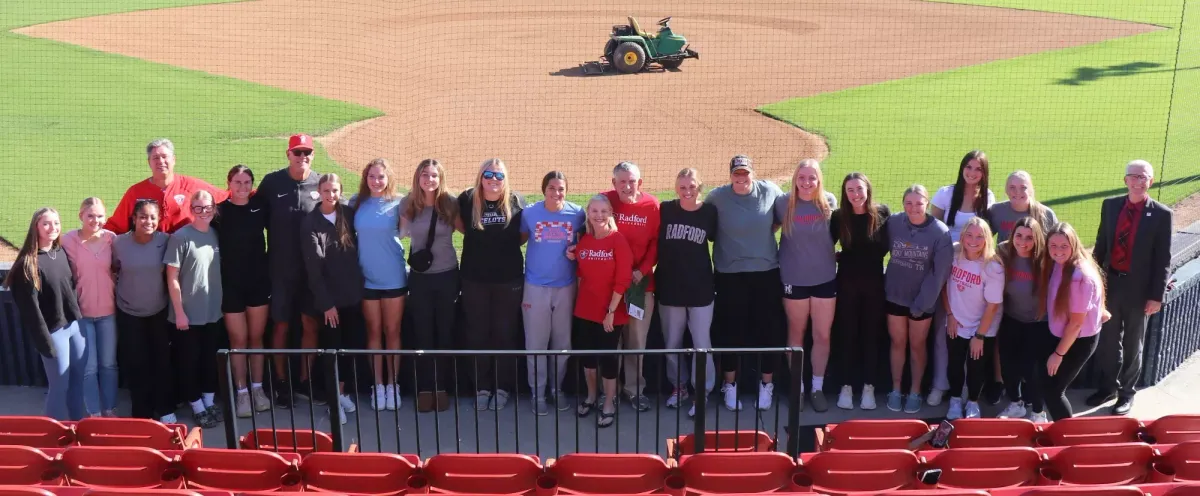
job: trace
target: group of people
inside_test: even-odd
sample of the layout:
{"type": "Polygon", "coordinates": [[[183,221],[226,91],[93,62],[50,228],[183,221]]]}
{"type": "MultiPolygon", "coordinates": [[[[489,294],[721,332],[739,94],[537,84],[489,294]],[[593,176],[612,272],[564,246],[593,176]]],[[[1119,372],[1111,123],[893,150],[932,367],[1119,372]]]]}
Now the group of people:
{"type": "MultiPolygon", "coordinates": [[[[875,381],[883,328],[890,339],[890,410],[912,413],[948,400],[947,418],[979,417],[981,398],[1009,396],[1001,417],[1066,418],[1073,412],[1063,392],[1094,353],[1100,361],[1104,384],[1087,402],[1096,406],[1116,398],[1115,413],[1128,413],[1139,373],[1145,318],[1160,309],[1168,276],[1171,211],[1146,195],[1155,177],[1150,163],[1134,160],[1124,168],[1128,194],[1105,201],[1094,250],[1089,255],[1076,231],[1035,198],[1031,175],[1017,170],[1004,181],[1007,201],[995,202],[986,154],[973,150],[962,159],[954,184],[930,192],[919,184],[904,190],[899,213],[878,202],[868,177],[855,171],[830,192],[818,161],[806,158],[797,165],[787,190],[756,176],[751,158],[739,154],[729,163],[729,182],[706,192],[698,170],[683,168],[675,178],[675,199],[662,202],[643,190],[638,165],[622,161],[612,171],[613,188],[579,205],[568,201],[568,177],[552,170],[541,181],[543,200],[528,205],[514,190],[503,160],[484,160],[470,188],[455,196],[446,185],[446,168],[434,158],[416,164],[407,196],[398,194],[398,171],[384,158],[363,167],[356,194],[346,195],[340,174],[313,171],[313,138],[300,134],[289,138],[287,166],[260,179],[243,164],[230,169],[224,189],[175,172],[174,145],[157,139],[146,147],[151,177],[130,187],[109,217],[99,198],[86,198],[79,209],[80,228],[63,234],[56,210],[38,209],[8,278],[26,333],[41,354],[49,382],[45,414],[60,419],[116,415],[118,340],[128,369],[133,416],[173,422],[176,398],[189,401],[196,424],[212,428],[222,419],[214,354],[226,337],[231,348],[286,349],[291,322],[299,321],[301,348],[401,349],[402,314],[410,311],[416,350],[453,350],[457,302],[465,308],[466,349],[503,350],[529,350],[644,350],[653,312],[659,312],[666,349],[680,349],[688,333],[695,348],[803,347],[811,323],[811,383],[804,384],[816,412],[829,409],[823,383],[830,364],[834,328],[840,337],[835,363],[844,382],[835,404],[853,410],[855,389],[861,386],[859,408],[876,409],[875,381]],[[933,337],[932,390],[923,397],[928,338],[933,337]],[[461,261],[451,241],[454,232],[463,234],[461,261]],[[268,321],[274,321],[270,342],[263,342],[268,321]],[[908,394],[901,383],[908,364],[908,394]]],[[[639,411],[650,410],[639,354],[581,355],[586,387],[573,402],[561,394],[567,367],[565,355],[527,357],[532,409],[539,415],[572,408],[606,428],[614,422],[620,398],[639,411]]],[[[285,356],[233,355],[237,416],[324,398],[310,382],[311,357],[304,358],[292,386],[285,356]]],[[[673,388],[665,407],[696,409],[691,394],[710,394],[719,382],[724,408],[739,411],[737,360],[691,364],[680,355],[667,355],[666,375],[673,388]],[[708,381],[695,384],[701,366],[708,381]]],[[[480,356],[474,374],[477,410],[503,410],[516,390],[512,361],[480,356]]],[[[416,410],[426,412],[449,409],[450,365],[446,358],[416,357],[416,410]]],[[[400,407],[398,355],[374,355],[367,363],[374,377],[369,407],[386,411],[400,407]]],[[[771,409],[776,366],[799,364],[761,359],[754,409],[771,409]]],[[[342,421],[358,407],[341,385],[337,409],[342,421]]],[[[342,358],[340,377],[352,377],[354,362],[342,358]]]]}

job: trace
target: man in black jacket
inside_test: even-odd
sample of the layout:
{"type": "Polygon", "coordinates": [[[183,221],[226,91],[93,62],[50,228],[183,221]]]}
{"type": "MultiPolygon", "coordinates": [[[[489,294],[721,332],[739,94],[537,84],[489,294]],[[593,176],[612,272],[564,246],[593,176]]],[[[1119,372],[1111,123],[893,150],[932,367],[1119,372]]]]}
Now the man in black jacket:
{"type": "Polygon", "coordinates": [[[1147,317],[1160,311],[1167,284],[1172,230],[1172,210],[1147,195],[1155,177],[1152,164],[1142,160],[1135,160],[1126,165],[1124,181],[1128,189],[1127,195],[1103,201],[1100,224],[1093,253],[1096,262],[1105,272],[1107,292],[1106,305],[1112,316],[1103,326],[1096,355],[1101,372],[1100,389],[1086,400],[1089,406],[1097,406],[1116,398],[1113,414],[1126,415],[1131,411],[1136,386],[1141,372],[1143,344],[1147,317]]]}

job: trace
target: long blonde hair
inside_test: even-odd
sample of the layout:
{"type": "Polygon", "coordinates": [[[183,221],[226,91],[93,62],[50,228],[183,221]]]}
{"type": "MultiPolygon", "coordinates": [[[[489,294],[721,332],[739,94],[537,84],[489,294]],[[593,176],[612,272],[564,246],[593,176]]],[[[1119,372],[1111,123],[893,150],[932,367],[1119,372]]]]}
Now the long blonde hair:
{"type": "Polygon", "coordinates": [[[798,200],[798,184],[796,180],[796,176],[802,168],[812,168],[815,172],[817,180],[817,185],[816,192],[812,201],[817,207],[827,221],[831,215],[831,208],[826,197],[826,192],[824,188],[823,174],[818,161],[810,158],[802,160],[797,166],[793,174],[791,193],[789,196],[787,207],[787,215],[782,224],[783,233],[790,236],[792,230],[796,204],[798,200]]]}
{"type": "MultiPolygon", "coordinates": [[[[1088,277],[1088,271],[1096,278],[1100,304],[1102,313],[1105,305],[1105,282],[1102,274],[1092,257],[1085,251],[1082,243],[1073,227],[1065,222],[1061,222],[1047,231],[1047,240],[1056,235],[1064,235],[1072,245],[1072,253],[1070,259],[1062,267],[1061,278],[1052,307],[1046,310],[1057,316],[1068,316],[1069,312],[1071,292],[1071,285],[1075,272],[1081,269],[1085,271],[1084,277],[1088,277]]],[[[1047,286],[1053,270],[1047,270],[1043,277],[1047,286]]],[[[1047,266],[1052,268],[1054,263],[1047,250],[1047,266]]]]}
{"type": "MultiPolygon", "coordinates": [[[[971,218],[963,228],[963,233],[969,228],[973,226],[978,227],[981,231],[985,239],[985,244],[979,262],[983,263],[994,262],[1003,264],[1003,260],[998,257],[994,237],[989,225],[986,220],[978,216],[971,218]]],[[[961,260],[965,260],[967,256],[965,248],[960,241],[956,249],[955,257],[956,261],[961,260]]]]}
{"type": "MultiPolygon", "coordinates": [[[[490,166],[495,172],[508,173],[504,162],[497,158],[491,158],[482,162],[475,180],[472,202],[472,226],[479,231],[483,229],[482,221],[483,201],[483,174],[490,166]]],[[[506,228],[511,220],[512,207],[510,201],[511,195],[510,183],[507,178],[501,182],[501,194],[497,208],[504,217],[506,228]]]]}
{"type": "Polygon", "coordinates": [[[596,236],[590,218],[587,213],[592,203],[597,202],[601,202],[608,206],[610,212],[606,222],[606,225],[610,232],[616,232],[618,228],[615,220],[613,207],[607,196],[603,194],[598,194],[589,199],[585,207],[585,232],[596,236]]]}
{"type": "Polygon", "coordinates": [[[409,194],[407,206],[402,215],[410,222],[427,207],[432,206],[434,210],[434,215],[439,218],[446,224],[453,226],[458,213],[457,203],[446,185],[447,178],[445,169],[439,161],[431,158],[422,160],[415,169],[409,194]],[[433,168],[439,175],[439,185],[434,194],[435,198],[433,205],[426,205],[424,191],[420,185],[421,174],[427,168],[433,168]]]}
{"type": "MultiPolygon", "coordinates": [[[[41,290],[38,262],[39,240],[37,225],[45,215],[50,214],[58,215],[58,211],[51,207],[42,207],[33,214],[24,242],[4,282],[5,286],[11,288],[16,281],[22,280],[28,283],[37,291],[41,290]]],[[[54,251],[61,247],[61,235],[53,240],[50,251],[54,251]]]]}
{"type": "MultiPolygon", "coordinates": [[[[355,247],[355,238],[352,226],[352,222],[353,210],[340,202],[336,202],[334,206],[336,217],[334,224],[338,240],[343,250],[349,249],[355,247]]],[[[340,178],[336,173],[326,173],[319,178],[318,187],[328,183],[333,184],[342,185],[340,178]]]]}
{"type": "Polygon", "coordinates": [[[394,199],[396,195],[397,185],[394,169],[390,166],[390,162],[386,159],[382,158],[377,158],[370,161],[362,170],[360,183],[355,206],[355,210],[372,195],[368,183],[368,176],[372,168],[378,166],[382,168],[382,172],[386,176],[387,184],[384,189],[382,196],[383,200],[390,201],[394,199]]]}

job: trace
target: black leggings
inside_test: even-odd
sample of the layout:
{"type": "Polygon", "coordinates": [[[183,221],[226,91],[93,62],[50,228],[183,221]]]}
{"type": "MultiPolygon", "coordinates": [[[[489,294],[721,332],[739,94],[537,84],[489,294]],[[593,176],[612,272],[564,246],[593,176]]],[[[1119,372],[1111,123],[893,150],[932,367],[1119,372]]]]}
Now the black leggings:
{"type": "Polygon", "coordinates": [[[117,309],[116,319],[120,345],[118,349],[121,355],[121,367],[126,373],[128,379],[132,405],[131,416],[135,418],[157,419],[174,411],[174,370],[172,362],[171,341],[172,332],[167,321],[167,311],[164,307],[159,313],[145,317],[134,316],[117,309]]]}
{"type": "Polygon", "coordinates": [[[216,355],[224,329],[219,321],[206,324],[189,326],[187,330],[181,331],[174,328],[174,324],[169,324],[174,331],[173,347],[175,346],[178,359],[177,373],[180,384],[180,398],[191,403],[201,399],[201,393],[215,393],[217,389],[217,378],[216,355]]]}
{"type": "MultiPolygon", "coordinates": [[[[414,348],[420,350],[454,350],[454,335],[456,312],[455,305],[459,295],[459,282],[457,269],[444,272],[428,274],[413,271],[409,275],[409,285],[410,293],[406,311],[411,313],[414,330],[414,348]]],[[[436,358],[425,356],[418,356],[414,359],[417,388],[418,392],[446,391],[456,380],[450,376],[450,360],[444,357],[436,358]]]]}
{"type": "Polygon", "coordinates": [[[1047,321],[1027,323],[1003,316],[998,341],[1002,371],[1008,399],[1013,402],[1024,401],[1033,412],[1043,412],[1045,404],[1042,395],[1042,389],[1038,367],[1045,367],[1045,356],[1040,355],[1045,347],[1046,336],[1050,334],[1047,321]]]}
{"type": "Polygon", "coordinates": [[[993,376],[992,369],[986,366],[990,363],[988,359],[994,352],[996,337],[983,338],[983,348],[981,356],[977,359],[970,358],[970,344],[973,338],[964,338],[957,336],[947,342],[949,359],[947,373],[950,385],[950,395],[956,397],[961,394],[964,381],[963,363],[966,362],[967,401],[977,402],[985,385],[993,376]]]}
{"type": "MultiPolygon", "coordinates": [[[[712,335],[715,346],[728,348],[751,347],[783,347],[786,342],[783,332],[782,285],[778,268],[762,272],[715,273],[715,310],[721,324],[712,335]]],[[[778,354],[768,354],[751,358],[752,362],[758,364],[761,374],[770,374],[774,372],[778,354]]],[[[738,370],[739,360],[735,357],[727,356],[720,360],[722,372],[734,372],[738,370]]]]}
{"type": "MultiPolygon", "coordinates": [[[[473,350],[514,350],[523,348],[519,321],[523,296],[523,278],[505,283],[486,283],[463,280],[461,297],[466,317],[466,346],[473,350]]],[[[516,382],[516,356],[500,356],[480,355],[473,358],[473,373],[477,391],[486,391],[495,388],[515,392],[516,382]]]]}
{"type": "Polygon", "coordinates": [[[862,278],[858,279],[844,278],[839,274],[835,320],[840,348],[840,369],[846,385],[872,384],[877,377],[877,367],[879,358],[878,345],[880,338],[886,331],[884,303],[885,299],[882,275],[876,280],[862,278]]]}
{"type": "Polygon", "coordinates": [[[1065,394],[1066,390],[1078,375],[1085,364],[1095,351],[1098,343],[1098,335],[1076,339],[1063,358],[1055,376],[1049,377],[1046,364],[1049,357],[1054,351],[1059,342],[1058,338],[1047,332],[1049,338],[1045,340],[1044,352],[1041,356],[1039,370],[1043,387],[1043,394],[1048,414],[1052,420],[1059,420],[1073,417],[1073,413],[1070,403],[1065,394]]]}
{"type": "MultiPolygon", "coordinates": [[[[360,303],[337,308],[338,316],[338,324],[336,328],[329,326],[325,321],[323,312],[317,317],[321,322],[318,336],[319,346],[323,349],[364,349],[365,333],[365,323],[360,303]]],[[[337,357],[338,382],[344,382],[356,386],[357,381],[355,375],[355,355],[346,355],[337,357]]]]}
{"type": "MultiPolygon", "coordinates": [[[[621,336],[622,326],[614,326],[613,332],[605,332],[603,324],[579,318],[574,318],[572,337],[572,348],[578,350],[617,350],[621,336]]],[[[595,370],[599,366],[600,376],[605,379],[617,379],[619,370],[618,365],[618,358],[616,354],[608,354],[604,355],[580,355],[580,362],[583,368],[595,370]]]]}

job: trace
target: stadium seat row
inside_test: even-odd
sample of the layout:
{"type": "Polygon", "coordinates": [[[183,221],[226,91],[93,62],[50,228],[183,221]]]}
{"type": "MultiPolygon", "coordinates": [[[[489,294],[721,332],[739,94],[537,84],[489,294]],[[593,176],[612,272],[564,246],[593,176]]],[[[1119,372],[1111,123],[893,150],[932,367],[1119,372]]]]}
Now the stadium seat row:
{"type": "Polygon", "coordinates": [[[201,428],[189,429],[185,424],[164,424],[155,420],[126,418],[88,418],[83,420],[61,422],[47,417],[31,416],[0,416],[0,445],[15,445],[42,448],[61,448],[71,446],[139,446],[162,450],[176,450],[202,447],[201,428]]]}

